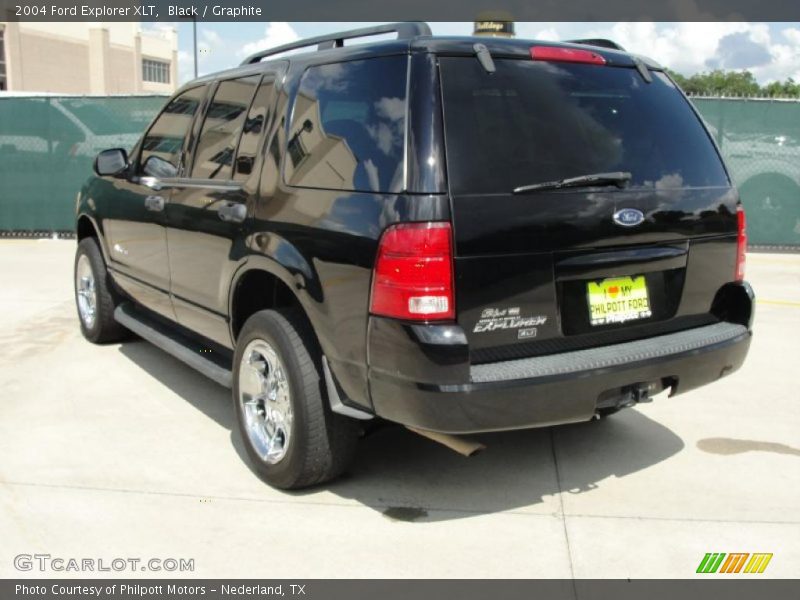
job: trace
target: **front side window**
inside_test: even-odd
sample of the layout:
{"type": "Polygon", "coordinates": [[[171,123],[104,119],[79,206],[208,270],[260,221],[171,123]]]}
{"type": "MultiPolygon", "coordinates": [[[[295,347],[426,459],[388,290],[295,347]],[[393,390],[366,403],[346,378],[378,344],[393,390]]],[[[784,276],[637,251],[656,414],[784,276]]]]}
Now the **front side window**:
{"type": "Polygon", "coordinates": [[[170,64],[167,62],[148,59],[143,59],[142,64],[142,79],[146,82],[163,83],[167,84],[170,83],[170,64]]]}
{"type": "Polygon", "coordinates": [[[403,189],[405,140],[407,56],[391,56],[311,67],[303,75],[295,100],[286,148],[287,157],[284,163],[284,178],[289,185],[325,189],[396,193],[403,189]]]}
{"type": "Polygon", "coordinates": [[[198,142],[191,176],[195,178],[224,180],[231,179],[233,160],[251,102],[259,82],[259,77],[255,76],[221,82],[207,111],[198,142]]]}
{"type": "Polygon", "coordinates": [[[140,161],[140,172],[150,175],[161,177],[175,177],[178,172],[181,152],[192,121],[206,90],[205,86],[200,86],[186,91],[173,98],[147,132],[143,140],[140,161]]]}

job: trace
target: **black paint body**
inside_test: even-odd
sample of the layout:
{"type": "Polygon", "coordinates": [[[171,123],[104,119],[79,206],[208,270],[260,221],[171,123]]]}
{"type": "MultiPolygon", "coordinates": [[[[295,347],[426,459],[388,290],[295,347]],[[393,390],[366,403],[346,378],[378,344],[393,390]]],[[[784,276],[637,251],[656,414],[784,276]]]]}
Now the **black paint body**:
{"type": "MultiPolygon", "coordinates": [[[[735,264],[737,193],[731,186],[659,190],[573,189],[531,195],[450,193],[439,65],[441,55],[475,60],[471,40],[420,38],[321,51],[234,69],[187,84],[185,88],[206,86],[180,151],[178,170],[159,194],[167,200],[163,211],[147,210],[146,199],[157,193],[142,184],[141,143],[130,153],[130,168],[114,177],[92,177],[81,190],[77,210],[79,236],[92,229],[98,237],[115,284],[131,299],[220,349],[233,349],[240,326],[237,313],[248,301],[236,292],[261,293],[242,284],[254,271],[268,274],[305,311],[347,404],[409,425],[458,432],[528,427],[591,418],[600,392],[653,377],[683,375],[680,392],[713,380],[742,364],[750,335],[729,347],[680,359],[665,372],[657,364],[594,374],[557,384],[525,382],[497,385],[470,383],[470,366],[620,343],[728,320],[751,327],[752,293],[746,284],[732,284],[735,264]],[[391,193],[311,188],[287,184],[288,146],[299,136],[311,135],[291,126],[301,78],[308,67],[391,56],[406,58],[408,72],[401,191],[391,193]],[[392,223],[447,220],[453,224],[456,320],[449,323],[406,323],[369,315],[371,277],[380,235],[392,223]],[[193,153],[218,82],[251,76],[274,85],[265,115],[249,118],[261,128],[257,149],[237,176],[222,181],[191,178],[193,153]],[[588,323],[585,281],[640,273],[646,275],[655,315],[641,322],[592,328],[588,323]],[[519,339],[516,328],[475,334],[474,327],[485,309],[517,307],[522,315],[546,317],[531,338],[519,339]],[[620,228],[610,217],[622,206],[643,211],[646,221],[637,228],[620,228]],[[222,205],[247,214],[241,223],[221,218],[222,205]]],[[[529,60],[529,44],[506,40],[482,40],[493,56],[529,60]]],[[[634,68],[634,61],[625,53],[598,49],[612,68],[634,68]]]]}

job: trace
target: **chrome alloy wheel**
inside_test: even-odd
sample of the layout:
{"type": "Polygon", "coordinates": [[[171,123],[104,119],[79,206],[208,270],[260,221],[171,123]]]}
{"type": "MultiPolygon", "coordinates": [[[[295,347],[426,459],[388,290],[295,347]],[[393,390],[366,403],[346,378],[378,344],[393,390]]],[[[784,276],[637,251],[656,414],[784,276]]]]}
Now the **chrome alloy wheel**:
{"type": "Polygon", "coordinates": [[[93,327],[96,317],[97,295],[95,283],[95,278],[88,255],[82,254],[78,260],[76,269],[75,282],[78,308],[80,317],[85,327],[90,330],[93,327]]]}
{"type": "Polygon", "coordinates": [[[238,368],[238,399],[245,423],[245,427],[249,440],[260,458],[269,464],[276,464],[285,457],[290,444],[293,418],[290,390],[285,368],[277,353],[268,342],[256,338],[247,345],[238,368]]]}

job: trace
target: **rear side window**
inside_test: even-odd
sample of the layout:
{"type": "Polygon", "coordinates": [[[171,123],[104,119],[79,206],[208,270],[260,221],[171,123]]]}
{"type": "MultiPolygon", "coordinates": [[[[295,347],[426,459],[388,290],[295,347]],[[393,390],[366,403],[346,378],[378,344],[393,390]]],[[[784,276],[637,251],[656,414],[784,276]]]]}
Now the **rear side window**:
{"type": "Polygon", "coordinates": [[[140,163],[142,171],[148,174],[163,177],[175,177],[178,171],[180,155],[192,121],[206,90],[205,85],[187,90],[171,100],[150,128],[143,139],[140,163]]]}
{"type": "Polygon", "coordinates": [[[295,100],[284,162],[284,177],[288,184],[302,187],[373,192],[400,192],[404,183],[407,56],[391,56],[311,67],[303,74],[295,100]]]}
{"type": "Polygon", "coordinates": [[[687,102],[662,73],[653,71],[653,83],[647,84],[636,69],[509,59],[495,60],[496,72],[489,75],[475,58],[444,57],[440,59],[444,105],[448,167],[451,190],[456,193],[510,193],[515,187],[601,172],[626,171],[632,174],[631,186],[660,189],[730,185],[715,147],[687,102]]]}
{"type": "Polygon", "coordinates": [[[259,77],[255,76],[221,82],[207,111],[195,152],[194,164],[191,175],[193,178],[222,180],[231,179],[233,160],[251,102],[259,82],[259,77]]]}

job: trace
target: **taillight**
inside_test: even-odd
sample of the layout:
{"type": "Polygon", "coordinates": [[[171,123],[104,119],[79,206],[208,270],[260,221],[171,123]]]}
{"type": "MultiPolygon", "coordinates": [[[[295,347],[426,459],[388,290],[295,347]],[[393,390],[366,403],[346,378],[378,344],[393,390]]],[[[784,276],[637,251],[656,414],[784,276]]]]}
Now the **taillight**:
{"type": "Polygon", "coordinates": [[[560,47],[546,46],[535,46],[530,48],[531,57],[535,60],[580,63],[600,65],[605,65],[606,61],[604,57],[597,53],[589,50],[560,47]]]}
{"type": "Polygon", "coordinates": [[[745,274],[746,253],[747,245],[746,219],[743,207],[740,204],[737,208],[737,251],[735,273],[735,281],[743,281],[745,274]]]}
{"type": "Polygon", "coordinates": [[[397,224],[388,228],[381,237],[374,270],[370,309],[373,314],[408,320],[436,320],[453,319],[455,314],[453,286],[452,234],[450,224],[445,222],[397,224]]]}

